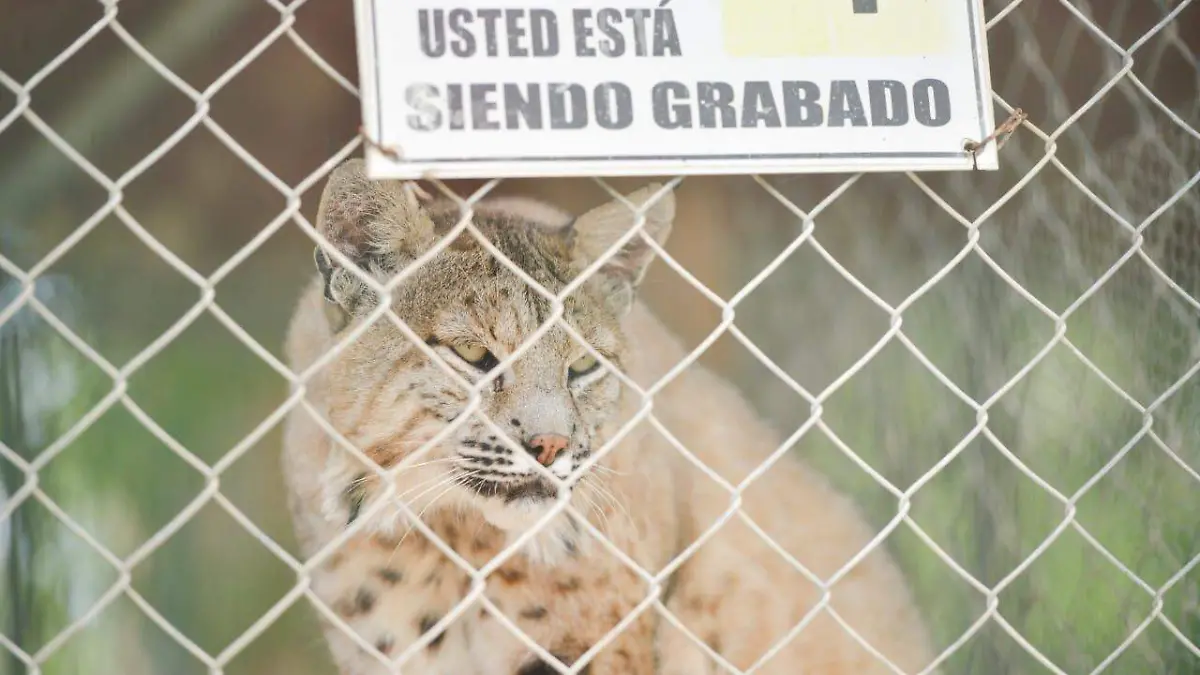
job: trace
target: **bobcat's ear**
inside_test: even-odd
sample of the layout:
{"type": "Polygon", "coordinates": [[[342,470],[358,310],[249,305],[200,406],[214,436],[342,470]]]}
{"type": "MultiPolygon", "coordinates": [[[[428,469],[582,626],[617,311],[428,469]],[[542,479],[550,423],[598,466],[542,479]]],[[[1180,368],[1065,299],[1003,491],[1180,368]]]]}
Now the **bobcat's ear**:
{"type": "MultiPolygon", "coordinates": [[[[614,310],[622,315],[631,309],[638,288],[656,252],[644,237],[649,237],[660,246],[664,244],[670,233],[675,215],[674,191],[663,192],[663,185],[655,183],[646,186],[624,197],[634,208],[644,209],[645,222],[640,233],[635,235],[608,257],[596,273],[614,310]]],[[[628,205],[617,198],[577,218],[570,227],[569,233],[573,240],[572,255],[580,268],[593,264],[635,226],[639,217],[628,205]]]]}
{"type": "MultiPolygon", "coordinates": [[[[399,181],[371,180],[366,176],[364,161],[355,157],[343,163],[329,175],[318,209],[316,228],[329,244],[354,262],[359,269],[381,282],[385,282],[435,241],[433,221],[413,196],[406,192],[399,181]]],[[[345,268],[319,245],[314,254],[317,268],[324,280],[325,298],[352,314],[361,306],[374,303],[374,294],[359,277],[345,268]]]]}

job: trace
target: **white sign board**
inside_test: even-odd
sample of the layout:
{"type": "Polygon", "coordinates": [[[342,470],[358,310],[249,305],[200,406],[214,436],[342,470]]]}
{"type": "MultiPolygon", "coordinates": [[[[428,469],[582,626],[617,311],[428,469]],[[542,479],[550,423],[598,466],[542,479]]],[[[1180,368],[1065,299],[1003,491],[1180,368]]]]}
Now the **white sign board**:
{"type": "Polygon", "coordinates": [[[356,0],[361,90],[369,174],[376,178],[719,174],[997,169],[996,143],[988,143],[972,157],[963,144],[985,139],[994,128],[981,0],[507,0],[356,0]]]}

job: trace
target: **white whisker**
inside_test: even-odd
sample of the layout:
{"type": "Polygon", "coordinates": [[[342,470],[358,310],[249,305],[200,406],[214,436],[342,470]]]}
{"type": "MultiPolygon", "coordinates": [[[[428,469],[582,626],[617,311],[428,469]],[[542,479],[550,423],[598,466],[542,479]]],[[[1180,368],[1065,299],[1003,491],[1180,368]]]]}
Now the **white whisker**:
{"type": "Polygon", "coordinates": [[[395,495],[392,499],[395,501],[400,501],[405,496],[415,491],[420,490],[436,482],[444,480],[447,474],[439,474],[421,481],[405,490],[395,495]]]}
{"type": "Polygon", "coordinates": [[[603,521],[603,531],[606,533],[611,532],[611,525],[607,516],[595,500],[585,491],[580,491],[579,493],[582,498],[587,501],[592,511],[596,514],[597,518],[603,521]]]}
{"type": "Polygon", "coordinates": [[[624,502],[616,497],[615,494],[596,477],[589,477],[588,484],[596,491],[597,495],[603,499],[616,511],[621,515],[637,535],[638,529],[636,523],[624,502]]]}
{"type": "Polygon", "coordinates": [[[624,476],[629,475],[628,472],[618,471],[609,467],[600,464],[596,464],[588,471],[597,471],[604,472],[611,475],[624,476]]]}
{"type": "Polygon", "coordinates": [[[454,462],[462,459],[458,456],[454,456],[450,457],[436,459],[405,466],[402,469],[400,473],[410,470],[432,465],[443,463],[454,462]]]}
{"type": "MultiPolygon", "coordinates": [[[[423,496],[447,483],[455,481],[457,477],[452,473],[442,475],[436,478],[434,484],[430,486],[430,481],[423,482],[422,487],[427,486],[424,490],[409,499],[403,501],[406,504],[414,504],[423,496]]],[[[398,501],[405,495],[412,492],[417,488],[413,488],[399,495],[394,498],[398,501]]]]}
{"type": "MultiPolygon", "coordinates": [[[[463,485],[462,480],[478,474],[478,471],[474,471],[460,476],[451,476],[451,480],[452,484],[433,498],[429,502],[416,516],[416,520],[420,521],[427,510],[439,499],[453,489],[463,485]]],[[[405,539],[415,528],[416,523],[414,521],[409,527],[397,543],[393,551],[393,556],[400,547],[405,539]]]]}
{"type": "Polygon", "coordinates": [[[450,474],[440,474],[424,481],[423,481],[396,495],[392,499],[396,503],[393,513],[393,517],[403,514],[402,504],[407,504],[414,503],[424,495],[455,479],[452,473],[450,474]],[[421,491],[410,499],[406,500],[403,497],[419,490],[421,491]]]}
{"type": "MultiPolygon", "coordinates": [[[[436,464],[460,461],[461,457],[454,457],[440,458],[405,466],[397,473],[397,477],[403,475],[408,471],[436,464]]],[[[378,476],[374,473],[364,473],[351,481],[349,485],[350,488],[358,487],[378,476]]]]}

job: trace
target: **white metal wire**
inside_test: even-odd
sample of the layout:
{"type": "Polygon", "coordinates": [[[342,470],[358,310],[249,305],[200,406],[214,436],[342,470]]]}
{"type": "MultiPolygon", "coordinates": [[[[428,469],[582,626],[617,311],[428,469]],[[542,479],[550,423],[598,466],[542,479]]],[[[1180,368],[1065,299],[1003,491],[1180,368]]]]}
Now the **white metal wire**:
{"type": "MultiPolygon", "coordinates": [[[[623,378],[644,400],[636,418],[588,462],[595,463],[638,422],[648,422],[700,471],[729,494],[729,505],[718,520],[657,574],[645,570],[581,517],[579,521],[650,589],[641,604],[565,673],[579,671],[641,613],[654,612],[685,634],[728,673],[753,673],[798,634],[818,612],[827,612],[879,659],[887,661],[830,607],[831,586],[892,533],[905,527],[983,598],[987,609],[922,672],[933,672],[988,623],[999,627],[1050,673],[1070,672],[1046,656],[999,611],[999,596],[1070,529],[1086,539],[1097,553],[1153,599],[1153,609],[1092,672],[1103,672],[1151,626],[1164,627],[1199,659],[1200,646],[1163,612],[1163,596],[1200,564],[1200,555],[1186,562],[1164,585],[1149,584],[1076,520],[1077,503],[1143,440],[1149,440],[1200,488],[1200,473],[1154,427],[1156,411],[1200,370],[1199,361],[1147,405],[1129,393],[1071,341],[1067,325],[1072,316],[1127,265],[1144,265],[1187,306],[1200,310],[1200,301],[1166,272],[1146,248],[1146,234],[1161,213],[1187,195],[1200,179],[1197,172],[1141,222],[1130,220],[1110,196],[1097,194],[1059,157],[1060,142],[1083,126],[1086,115],[1115,89],[1129,93],[1140,107],[1165,113],[1184,135],[1200,140],[1200,132],[1164,103],[1134,70],[1149,42],[1165,34],[1167,46],[1194,58],[1180,38],[1174,22],[1194,2],[1181,0],[1135,41],[1123,46],[1094,21],[1085,3],[1059,2],[1080,26],[1120,61],[1121,67],[1074,110],[1058,100],[1059,120],[1026,120],[1017,135],[1042,144],[1024,174],[972,218],[920,175],[906,175],[925,200],[964,229],[966,243],[901,301],[888,301],[860,279],[823,243],[815,224],[862,176],[849,177],[810,208],[801,208],[774,184],[756,176],[760,199],[775,199],[801,224],[796,235],[727,300],[649,237],[644,237],[662,262],[720,311],[721,322],[677,365],[649,389],[623,378]],[[802,621],[752,667],[742,671],[723,659],[668,610],[660,595],[669,577],[726,523],[737,517],[822,591],[821,600],[802,621]],[[652,398],[722,337],[731,337],[810,406],[810,416],[760,467],[734,485],[702,462],[655,417],[652,398]],[[743,493],[805,434],[821,434],[895,500],[894,514],[867,547],[829,578],[823,580],[792,557],[740,508],[743,493]],[[1083,486],[1068,493],[1052,485],[988,427],[995,406],[1055,349],[1066,348],[1144,420],[1140,430],[1083,486]],[[998,583],[984,584],[931,537],[911,516],[912,499],[969,446],[983,438],[1062,508],[1062,519],[1048,536],[998,583]],[[814,252],[888,318],[888,329],[858,359],[819,391],[810,391],[767,355],[736,322],[740,305],[800,249],[814,252]],[[894,484],[845,442],[822,416],[829,400],[891,344],[899,344],[975,415],[975,423],[963,439],[906,488],[894,484]],[[981,262],[1053,326],[1053,335],[1025,364],[981,400],[957,385],[905,331],[905,314],[968,259],[981,262]],[[1124,253],[1063,309],[1057,311],[1028,289],[984,247],[980,230],[1045,172],[1060,172],[1081,198],[1106,212],[1128,240],[1124,253]]],[[[0,504],[0,522],[26,503],[37,502],[104,559],[117,574],[117,581],[89,608],[35,652],[27,652],[0,632],[0,645],[36,675],[58,650],[121,596],[129,599],[159,628],[216,675],[289,609],[304,599],[384,664],[384,657],[320,601],[310,586],[309,573],[357,530],[353,527],[307,562],[290,554],[220,491],[223,474],[296,407],[304,407],[341,446],[368,465],[373,464],[304,400],[307,379],[335,356],[331,353],[302,373],[294,373],[217,304],[215,288],[283,227],[296,226],[319,242],[318,230],[301,213],[302,196],[321,183],[332,169],[360,149],[362,139],[351,141],[295,186],[277,176],[210,116],[212,99],[277,41],[290,41],[338,86],[357,97],[357,88],[294,30],[295,20],[307,1],[262,0],[279,13],[279,25],[202,91],[191,86],[146,49],[123,24],[119,0],[102,0],[103,15],[82,35],[24,82],[0,72],[0,85],[16,97],[15,107],[0,118],[0,134],[20,119],[25,121],[108,194],[103,206],[32,266],[23,268],[0,251],[0,269],[19,283],[19,294],[0,310],[0,327],[23,310],[32,311],[112,380],[111,391],[31,462],[0,444],[0,458],[21,470],[25,481],[0,504]],[[110,409],[123,407],[162,443],[203,477],[205,487],[178,513],[129,555],[117,556],[59,506],[39,485],[39,472],[110,409]],[[209,653],[165,617],[131,585],[133,571],[209,504],[221,508],[298,577],[294,587],[219,653],[209,653]],[[289,398],[218,461],[210,465],[175,439],[128,395],[130,378],[203,315],[211,316],[292,386],[289,398]],[[173,325],[123,365],[110,362],[50,310],[34,293],[36,281],[108,217],[114,217],[197,290],[200,298],[173,325]],[[125,188],[199,127],[204,127],[286,200],[286,208],[211,274],[199,273],[143,227],[124,205],[125,188]],[[113,35],[196,106],[193,115],[155,149],[119,176],[108,175],[76,150],[35,109],[39,85],[101,34],[113,35]]],[[[562,299],[582,283],[581,278],[556,295],[543,288],[489,243],[470,221],[471,210],[499,181],[492,181],[466,199],[437,183],[464,210],[462,220],[441,242],[386,287],[365,278],[382,300],[363,327],[342,341],[342,349],[375,320],[390,321],[424,351],[432,353],[388,308],[389,291],[463,232],[478,239],[490,253],[554,305],[551,319],[505,362],[514,361],[555,324],[584,345],[586,341],[562,320],[562,299]]],[[[520,540],[482,569],[475,569],[418,520],[417,528],[474,581],[458,605],[388,665],[399,668],[477,600],[535,654],[552,664],[555,660],[483,595],[486,577],[514,555],[520,540]]],[[[1030,72],[1053,92],[1056,69],[1032,52],[1017,50],[1030,72]]],[[[993,6],[987,29],[1007,26],[1025,0],[993,6]]],[[[455,429],[448,429],[381,477],[405,469],[455,429]]],[[[637,228],[610,249],[610,255],[630,237],[639,236],[649,205],[628,205],[638,218],[637,228]]],[[[460,386],[473,391],[468,410],[476,410],[486,378],[472,386],[458,377],[460,386]]],[[[1008,113],[1022,103],[996,97],[997,106],[1008,113]]],[[[1029,150],[1029,143],[1002,152],[1002,160],[1029,150]]],[[[560,499],[543,525],[569,505],[560,499]]],[[[595,181],[617,199],[622,196],[603,180],[595,181]]],[[[1170,153],[1171,147],[1155,136],[1158,149],[1170,153]]]]}

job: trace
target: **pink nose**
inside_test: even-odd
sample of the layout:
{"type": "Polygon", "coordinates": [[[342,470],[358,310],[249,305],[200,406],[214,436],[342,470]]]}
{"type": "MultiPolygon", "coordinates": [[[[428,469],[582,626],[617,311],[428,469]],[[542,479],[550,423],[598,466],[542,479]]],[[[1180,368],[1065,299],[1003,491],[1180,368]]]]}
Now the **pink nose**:
{"type": "Polygon", "coordinates": [[[545,466],[549,466],[555,459],[559,453],[569,445],[569,438],[558,434],[540,434],[531,438],[528,443],[532,453],[536,455],[538,462],[545,466]]]}

